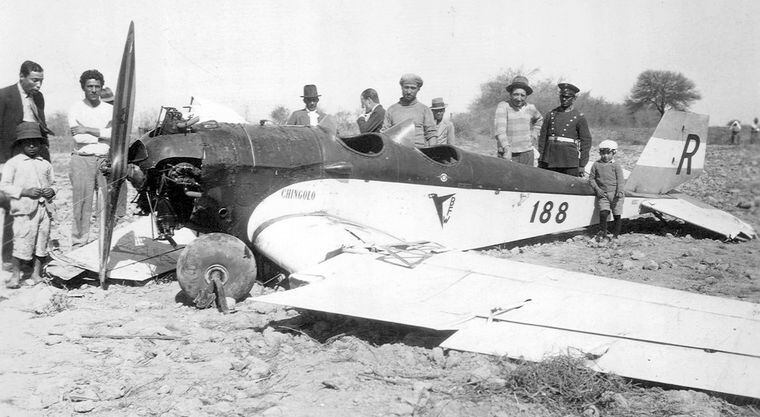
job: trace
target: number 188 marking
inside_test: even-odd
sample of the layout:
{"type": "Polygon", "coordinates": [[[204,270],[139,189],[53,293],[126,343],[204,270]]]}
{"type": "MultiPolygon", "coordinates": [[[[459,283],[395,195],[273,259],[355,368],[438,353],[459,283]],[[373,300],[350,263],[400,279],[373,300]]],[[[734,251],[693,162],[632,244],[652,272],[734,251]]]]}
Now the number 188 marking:
{"type": "MultiPolygon", "coordinates": [[[[542,223],[546,223],[550,221],[552,217],[552,211],[554,207],[554,203],[551,201],[546,201],[543,205],[543,209],[539,212],[540,201],[537,201],[533,207],[532,215],[529,222],[534,223],[536,219],[536,215],[538,214],[538,220],[542,223]]],[[[566,201],[559,204],[557,212],[554,217],[555,223],[563,223],[567,217],[567,210],[570,206],[566,201]]]]}

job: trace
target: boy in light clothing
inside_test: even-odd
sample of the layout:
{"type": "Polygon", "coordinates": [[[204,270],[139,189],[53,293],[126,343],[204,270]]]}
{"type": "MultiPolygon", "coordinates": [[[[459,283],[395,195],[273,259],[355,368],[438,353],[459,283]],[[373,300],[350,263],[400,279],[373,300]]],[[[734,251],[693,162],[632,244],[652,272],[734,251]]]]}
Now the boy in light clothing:
{"type": "Polygon", "coordinates": [[[33,261],[32,281],[36,284],[42,281],[41,272],[43,259],[47,256],[47,247],[49,238],[51,221],[51,201],[56,192],[51,188],[54,180],[52,164],[39,155],[44,142],[38,122],[22,122],[17,126],[15,143],[19,145],[23,152],[8,160],[3,167],[0,188],[10,199],[10,213],[13,217],[13,258],[10,267],[10,280],[5,284],[9,288],[19,288],[21,263],[33,261]]]}
{"type": "Polygon", "coordinates": [[[608,238],[608,227],[607,220],[611,210],[614,221],[614,239],[619,237],[621,226],[621,218],[625,193],[623,189],[625,181],[622,167],[613,159],[617,149],[617,143],[611,140],[603,140],[599,146],[600,159],[595,162],[590,170],[589,179],[590,185],[594,188],[597,198],[596,202],[599,213],[600,230],[596,237],[597,242],[608,238]]]}

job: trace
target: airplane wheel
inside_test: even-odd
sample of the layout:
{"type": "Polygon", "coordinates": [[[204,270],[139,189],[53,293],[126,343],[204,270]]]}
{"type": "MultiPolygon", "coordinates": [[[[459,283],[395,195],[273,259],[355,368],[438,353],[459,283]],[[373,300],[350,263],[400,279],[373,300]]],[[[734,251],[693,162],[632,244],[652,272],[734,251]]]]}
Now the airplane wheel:
{"type": "Polygon", "coordinates": [[[190,297],[200,309],[209,307],[216,297],[215,280],[222,285],[225,297],[231,297],[238,301],[244,299],[250,292],[256,280],[256,262],[253,253],[248,246],[239,239],[231,235],[220,233],[212,233],[200,236],[184,248],[177,261],[177,278],[184,293],[190,297]]]}

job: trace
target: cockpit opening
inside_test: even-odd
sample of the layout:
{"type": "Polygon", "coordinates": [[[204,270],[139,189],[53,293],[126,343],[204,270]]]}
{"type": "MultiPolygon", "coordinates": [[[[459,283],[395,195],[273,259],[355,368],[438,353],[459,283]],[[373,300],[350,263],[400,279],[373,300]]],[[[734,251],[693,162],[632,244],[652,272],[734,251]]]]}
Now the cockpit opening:
{"type": "Polygon", "coordinates": [[[364,154],[377,154],[381,152],[383,148],[383,143],[382,138],[378,135],[370,133],[357,136],[345,137],[341,137],[339,138],[346,146],[355,151],[364,154]]]}
{"type": "Polygon", "coordinates": [[[447,145],[440,145],[427,148],[418,148],[422,153],[436,162],[443,164],[452,164],[456,163],[459,159],[459,154],[455,148],[451,146],[447,145]]]}

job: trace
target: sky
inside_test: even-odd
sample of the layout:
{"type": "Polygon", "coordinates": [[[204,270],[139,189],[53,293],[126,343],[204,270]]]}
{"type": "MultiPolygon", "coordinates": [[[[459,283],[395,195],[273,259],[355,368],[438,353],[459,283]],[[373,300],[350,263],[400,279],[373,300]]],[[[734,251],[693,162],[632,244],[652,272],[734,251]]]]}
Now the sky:
{"type": "Polygon", "coordinates": [[[720,125],[735,117],[748,124],[760,111],[760,1],[682,0],[552,0],[416,1],[386,0],[379,2],[337,1],[210,1],[206,0],[54,1],[0,0],[0,87],[17,82],[20,63],[28,58],[43,65],[46,114],[66,110],[83,95],[77,79],[84,70],[96,68],[104,74],[107,86],[115,86],[129,23],[134,20],[137,71],[136,118],[156,116],[161,105],[181,107],[193,96],[225,104],[253,122],[266,118],[278,104],[294,110],[302,107],[303,84],[316,84],[321,95],[320,108],[330,113],[360,110],[359,94],[366,88],[375,88],[386,108],[400,97],[399,77],[406,72],[418,73],[425,82],[417,98],[427,105],[435,97],[443,97],[451,112],[464,112],[480,92],[480,86],[510,68],[531,72],[532,79],[562,79],[611,102],[622,102],[642,71],[649,69],[681,72],[695,83],[702,97],[690,110],[710,115],[710,125],[720,125]]]}

